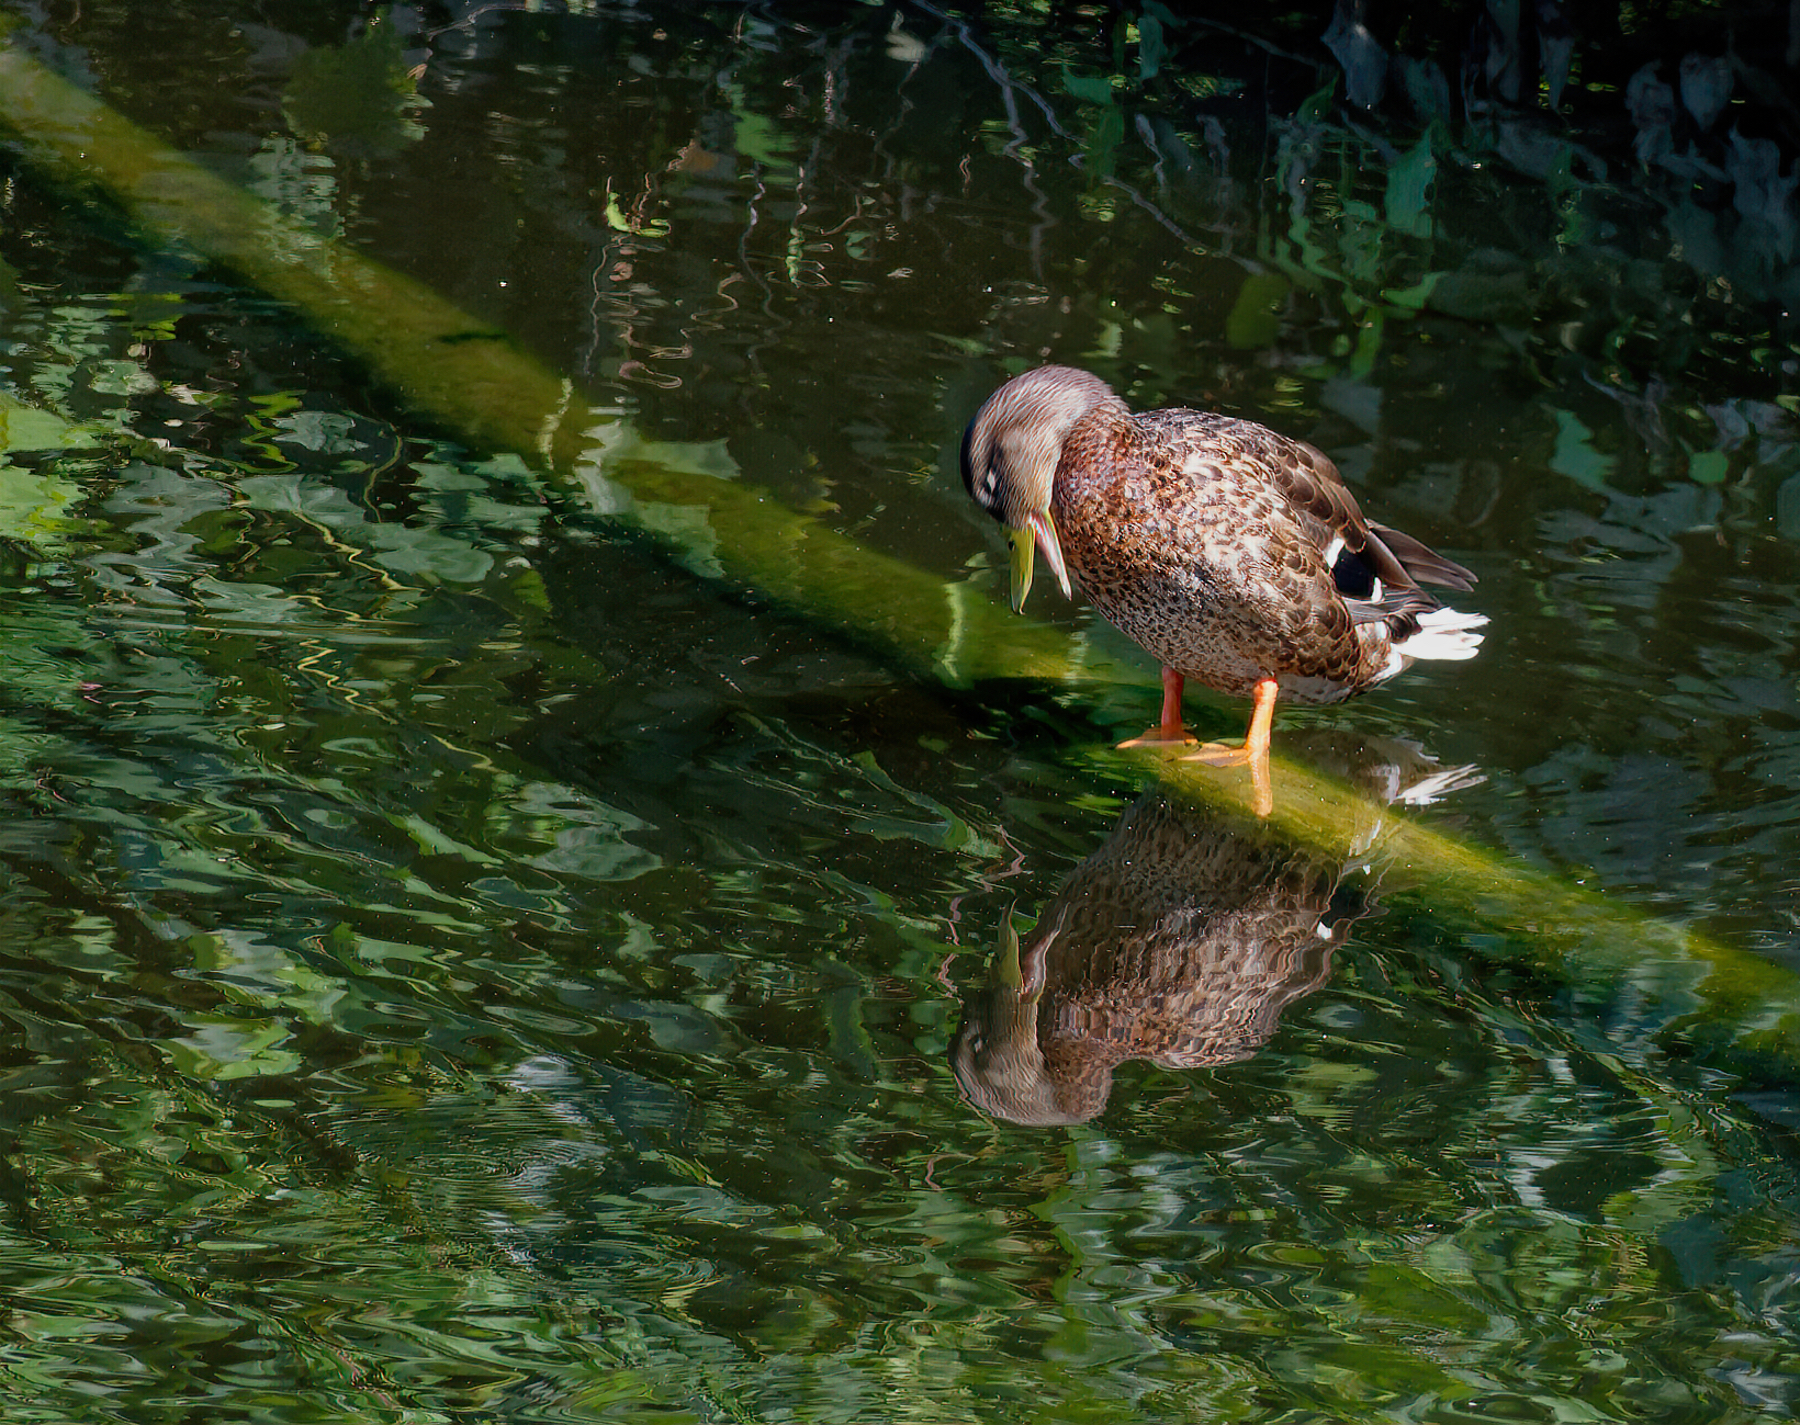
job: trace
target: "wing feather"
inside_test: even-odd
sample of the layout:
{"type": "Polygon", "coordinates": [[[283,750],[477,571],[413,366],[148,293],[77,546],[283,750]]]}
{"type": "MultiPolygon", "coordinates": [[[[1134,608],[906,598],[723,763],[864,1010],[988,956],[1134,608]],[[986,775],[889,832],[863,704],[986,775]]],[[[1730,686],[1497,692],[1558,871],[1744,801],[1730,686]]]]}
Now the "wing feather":
{"type": "Polygon", "coordinates": [[[1266,465],[1271,482],[1294,506],[1320,522],[1366,560],[1387,587],[1415,588],[1424,581],[1459,590],[1470,590],[1476,579],[1470,570],[1436,553],[1418,539],[1385,525],[1366,520],[1334,462],[1310,444],[1268,432],[1284,450],[1266,465]]]}

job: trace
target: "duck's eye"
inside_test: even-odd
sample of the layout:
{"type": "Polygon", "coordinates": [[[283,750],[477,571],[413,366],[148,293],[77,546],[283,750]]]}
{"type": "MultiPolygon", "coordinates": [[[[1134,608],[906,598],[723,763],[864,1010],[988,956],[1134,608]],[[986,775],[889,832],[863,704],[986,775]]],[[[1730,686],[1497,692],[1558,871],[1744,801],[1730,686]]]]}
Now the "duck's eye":
{"type": "Polygon", "coordinates": [[[971,487],[971,493],[978,504],[999,519],[1001,477],[997,462],[989,461],[981,465],[975,472],[971,487]]]}
{"type": "Polygon", "coordinates": [[[962,471],[966,488],[972,497],[986,509],[992,510],[997,500],[998,473],[993,451],[976,440],[976,425],[973,421],[964,433],[961,454],[962,471]]]}

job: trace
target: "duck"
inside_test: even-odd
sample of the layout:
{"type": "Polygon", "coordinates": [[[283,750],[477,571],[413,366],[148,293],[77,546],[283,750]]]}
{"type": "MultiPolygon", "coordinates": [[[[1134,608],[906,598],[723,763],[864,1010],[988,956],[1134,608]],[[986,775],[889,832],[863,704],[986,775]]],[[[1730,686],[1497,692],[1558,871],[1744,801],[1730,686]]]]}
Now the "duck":
{"type": "Polygon", "coordinates": [[[1468,592],[1477,576],[1411,536],[1365,518],[1335,464],[1317,448],[1251,420],[1181,407],[1134,413],[1103,379],[1085,370],[1051,363],[1014,376],[987,398],[966,428],[960,457],[964,484],[973,501],[1003,525],[1010,548],[1012,608],[1022,613],[1039,554],[1067,597],[1077,585],[1101,616],[1161,663],[1163,698],[1159,724],[1120,746],[1195,745],[1181,717],[1185,685],[1191,680],[1228,696],[1252,699],[1249,727],[1241,744],[1200,744],[1185,757],[1216,766],[1250,768],[1255,809],[1266,817],[1273,809],[1268,754],[1277,700],[1331,704],[1386,682],[1419,660],[1465,660],[1476,656],[1487,618],[1445,607],[1422,583],[1468,592]]]}

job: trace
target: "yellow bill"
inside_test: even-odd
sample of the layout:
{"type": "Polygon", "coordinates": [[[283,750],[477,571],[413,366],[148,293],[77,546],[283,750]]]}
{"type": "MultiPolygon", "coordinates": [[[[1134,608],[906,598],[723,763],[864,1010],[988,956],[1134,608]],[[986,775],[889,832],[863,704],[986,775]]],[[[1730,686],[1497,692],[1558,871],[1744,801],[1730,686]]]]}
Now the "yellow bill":
{"type": "Polygon", "coordinates": [[[1032,584],[1035,551],[1041,548],[1047,565],[1055,576],[1065,596],[1072,597],[1072,591],[1054,523],[1049,510],[1045,509],[1029,516],[1025,524],[1017,527],[1008,526],[1006,530],[1011,559],[1011,608],[1020,613],[1032,584]]]}

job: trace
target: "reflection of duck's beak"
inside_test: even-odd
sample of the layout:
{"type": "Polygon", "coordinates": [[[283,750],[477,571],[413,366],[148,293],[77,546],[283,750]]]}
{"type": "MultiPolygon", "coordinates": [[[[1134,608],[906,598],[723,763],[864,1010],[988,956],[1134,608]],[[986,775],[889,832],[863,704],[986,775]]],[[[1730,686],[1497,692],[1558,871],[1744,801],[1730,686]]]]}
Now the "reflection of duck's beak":
{"type": "Polygon", "coordinates": [[[1011,559],[1011,606],[1015,612],[1021,612],[1033,580],[1034,552],[1041,547],[1047,565],[1056,578],[1065,597],[1072,597],[1072,591],[1054,523],[1048,508],[1031,514],[1022,526],[1008,526],[1006,530],[1011,559]]]}
{"type": "Polygon", "coordinates": [[[1020,941],[1013,919],[1013,910],[1009,908],[1001,923],[998,950],[990,969],[991,982],[998,987],[1011,991],[1015,995],[1023,995],[1025,977],[1020,958],[1020,941]]]}
{"type": "Polygon", "coordinates": [[[1036,945],[1029,954],[1022,957],[1020,939],[1014,921],[1014,908],[1009,908],[1001,923],[998,950],[990,966],[990,984],[1011,994],[1020,1003],[1033,1004],[1045,988],[1045,950],[1054,933],[1036,945]]]}

